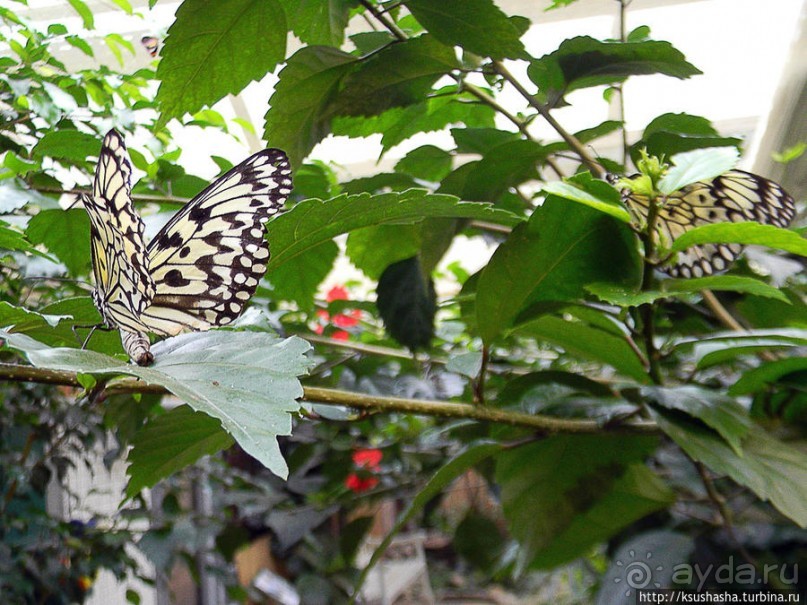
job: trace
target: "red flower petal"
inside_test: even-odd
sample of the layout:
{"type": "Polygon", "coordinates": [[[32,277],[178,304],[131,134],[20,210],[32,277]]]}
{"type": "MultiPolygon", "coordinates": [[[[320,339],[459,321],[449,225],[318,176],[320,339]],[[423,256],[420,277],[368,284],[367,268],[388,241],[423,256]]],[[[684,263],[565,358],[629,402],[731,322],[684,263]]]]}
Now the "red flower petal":
{"type": "Polygon", "coordinates": [[[341,313],[335,315],[332,319],[332,323],[336,326],[342,328],[348,328],[356,326],[358,323],[358,319],[341,313]]]}
{"type": "Polygon", "coordinates": [[[370,449],[360,449],[355,451],[352,455],[352,460],[357,467],[373,470],[377,470],[383,457],[383,454],[381,450],[374,448],[370,449]]]}
{"type": "Polygon", "coordinates": [[[331,336],[332,339],[347,341],[350,337],[349,333],[342,330],[336,330],[331,336]]]}
{"type": "Polygon", "coordinates": [[[367,477],[363,478],[354,473],[351,473],[346,477],[345,482],[346,487],[355,493],[361,493],[372,489],[378,485],[379,481],[376,477],[367,477]]]}
{"type": "Polygon", "coordinates": [[[333,287],[327,292],[326,297],[326,302],[331,302],[337,300],[349,300],[348,293],[346,289],[342,286],[336,286],[333,287]]]}

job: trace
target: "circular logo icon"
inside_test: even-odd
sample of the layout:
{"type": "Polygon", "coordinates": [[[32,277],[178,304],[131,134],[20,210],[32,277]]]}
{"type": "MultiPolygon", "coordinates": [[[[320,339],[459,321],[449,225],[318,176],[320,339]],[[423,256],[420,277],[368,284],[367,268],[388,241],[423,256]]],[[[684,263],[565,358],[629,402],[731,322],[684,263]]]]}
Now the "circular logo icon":
{"type": "Polygon", "coordinates": [[[663,570],[663,566],[659,565],[653,566],[651,561],[652,553],[648,552],[644,555],[644,560],[637,560],[636,551],[631,549],[628,553],[630,559],[624,562],[621,560],[616,560],[616,565],[620,570],[620,575],[613,580],[618,584],[624,582],[626,587],[625,596],[630,596],[633,589],[642,589],[650,587],[655,588],[660,588],[661,584],[653,579],[654,572],[658,572],[663,570]]]}

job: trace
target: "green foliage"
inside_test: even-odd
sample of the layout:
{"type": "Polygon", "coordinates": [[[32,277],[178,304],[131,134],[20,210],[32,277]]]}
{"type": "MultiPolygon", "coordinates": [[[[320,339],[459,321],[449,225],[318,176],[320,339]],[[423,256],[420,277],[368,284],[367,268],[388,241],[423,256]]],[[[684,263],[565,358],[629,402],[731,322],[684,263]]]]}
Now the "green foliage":
{"type": "MultiPolygon", "coordinates": [[[[664,198],[689,183],[711,179],[734,166],[742,140],[721,134],[705,117],[670,112],[651,119],[624,158],[591,158],[589,150],[624,128],[624,115],[567,133],[555,108],[574,102],[576,89],[620,86],[635,76],[653,74],[682,80],[701,73],[671,42],[655,40],[643,25],[613,41],[573,35],[544,57],[532,57],[522,39],[531,23],[488,0],[379,2],[350,0],[184,1],[179,5],[153,72],[126,37],[113,31],[89,36],[97,17],[87,3],[71,0],[79,29],[53,22],[42,32],[7,8],[0,9],[9,56],[0,60],[0,398],[0,505],[12,521],[0,528],[0,592],[22,603],[84,601],[74,582],[105,567],[120,577],[133,567],[121,545],[133,542],[129,533],[75,527],[46,515],[43,487],[98,446],[112,462],[128,450],[128,501],[140,513],[142,489],[159,485],[163,500],[138,545],[158,569],[215,559],[234,601],[249,597],[230,574],[235,554],[255,536],[269,533],[303,602],[343,602],[357,593],[403,527],[421,527],[446,538],[439,558],[427,552],[432,581],[460,575],[483,588],[491,579],[530,601],[536,570],[583,579],[581,602],[607,602],[624,573],[626,551],[666,539],[674,552],[664,566],[696,561],[700,551],[764,561],[800,556],[794,527],[807,525],[805,278],[795,265],[807,254],[802,225],[786,229],[751,222],[713,224],[686,231],[666,250],[628,213],[620,191],[599,173],[643,174],[630,182],[664,198]],[[172,140],[165,124],[233,138],[261,130],[218,103],[255,83],[246,99],[274,87],[250,112],[265,112],[263,144],[285,150],[291,159],[295,188],[286,212],[268,222],[269,270],[236,329],[173,337],[153,345],[156,363],[145,369],[125,363],[119,333],[89,330],[102,319],[80,279],[90,275],[88,216],[64,191],[88,191],[102,134],[112,125],[125,132],[136,173],[136,204],[150,228],[208,183],[172,140]],[[674,280],[654,270],[654,259],[703,243],[755,244],[766,250],[716,276],[674,280]],[[379,147],[379,166],[360,169],[348,156],[335,165],[315,160],[317,146],[332,134],[379,147]],[[373,504],[381,500],[405,502],[405,507],[362,569],[373,504]],[[188,478],[210,484],[216,514],[206,518],[185,506],[188,478]],[[78,70],[66,68],[65,47],[86,58],[112,56],[113,64],[78,70]],[[17,385],[30,372],[36,380],[81,384],[69,391],[17,385]],[[154,392],[119,395],[120,380],[135,392],[161,386],[186,405],[167,404],[154,392]],[[555,134],[537,139],[535,124],[547,119],[555,134]],[[470,478],[479,482],[478,497],[462,499],[470,478]],[[523,59],[527,73],[512,68],[509,59],[523,59]],[[290,34],[303,44],[287,55],[290,34]],[[445,409],[432,400],[470,404],[445,409]],[[346,260],[358,271],[345,279],[346,260]],[[488,414],[502,423],[471,420],[488,414]],[[525,416],[546,428],[523,426],[525,416]],[[700,520],[720,518],[722,529],[700,520]],[[69,568],[47,562],[69,558],[69,568]]],[[[222,171],[238,160],[217,149],[212,159],[222,171]]],[[[138,18],[129,0],[113,0],[123,13],[138,18]]]]}

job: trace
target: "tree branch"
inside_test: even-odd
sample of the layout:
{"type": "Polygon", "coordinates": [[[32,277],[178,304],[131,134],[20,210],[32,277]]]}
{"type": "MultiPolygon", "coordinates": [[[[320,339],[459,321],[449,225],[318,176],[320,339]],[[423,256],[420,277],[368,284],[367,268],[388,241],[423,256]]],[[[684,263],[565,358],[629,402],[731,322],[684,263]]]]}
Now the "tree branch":
{"type": "MultiPolygon", "coordinates": [[[[635,434],[659,434],[660,430],[655,423],[643,422],[604,425],[598,421],[587,419],[560,418],[542,415],[535,415],[489,407],[476,406],[472,404],[371,395],[327,388],[306,386],[302,400],[312,403],[349,407],[374,412],[390,413],[397,412],[438,417],[467,419],[527,428],[546,433],[598,434],[604,433],[635,434]]],[[[75,373],[4,363],[0,363],[0,380],[47,383],[76,387],[81,386],[75,373]]],[[[168,392],[162,386],[151,384],[132,378],[120,378],[109,381],[102,393],[108,396],[118,394],[137,393],[163,394],[168,392]]]]}

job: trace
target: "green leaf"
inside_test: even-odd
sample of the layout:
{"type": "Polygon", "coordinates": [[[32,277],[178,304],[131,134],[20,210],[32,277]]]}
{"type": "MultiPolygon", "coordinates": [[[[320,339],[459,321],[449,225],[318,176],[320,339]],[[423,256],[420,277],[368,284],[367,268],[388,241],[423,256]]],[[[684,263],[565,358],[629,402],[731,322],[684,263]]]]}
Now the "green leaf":
{"type": "Polygon", "coordinates": [[[270,108],[265,116],[266,123],[264,137],[269,145],[281,148],[287,153],[293,166],[299,166],[316,144],[330,133],[333,100],[340,87],[342,81],[358,64],[354,56],[333,47],[303,47],[291,57],[279,75],[279,81],[270,100],[270,108]]]}
{"type": "Polygon", "coordinates": [[[411,151],[395,165],[395,170],[413,177],[433,182],[439,182],[450,172],[452,163],[452,155],[448,152],[432,145],[424,145],[411,151]]]}
{"type": "Polygon", "coordinates": [[[541,301],[569,301],[582,297],[586,285],[593,282],[604,281],[626,284],[638,284],[640,270],[634,235],[626,227],[600,212],[579,204],[573,204],[557,198],[549,198],[533,214],[528,223],[517,226],[505,242],[498,248],[480,276],[476,305],[477,320],[481,337],[489,343],[510,326],[520,311],[530,303],[541,301]]]}
{"type": "Polygon", "coordinates": [[[728,389],[729,394],[734,395],[743,395],[758,392],[764,390],[767,386],[792,373],[800,372],[807,369],[807,357],[798,357],[768,362],[763,364],[756,368],[746,371],[738,381],[728,389]]]}
{"type": "Polygon", "coordinates": [[[511,531],[521,547],[516,556],[516,572],[520,573],[528,567],[543,568],[554,567],[584,554],[594,545],[609,538],[628,525],[652,512],[667,507],[674,499],[673,493],[661,480],[642,464],[643,459],[651,453],[658,443],[657,438],[602,435],[558,435],[518,448],[501,452],[496,459],[496,482],[500,485],[503,511],[511,531]]]}
{"type": "Polygon", "coordinates": [[[91,157],[97,157],[101,148],[101,144],[97,137],[93,135],[73,130],[58,130],[46,132],[32,150],[32,154],[38,157],[51,157],[71,160],[79,162],[85,162],[91,157]]]}
{"type": "Polygon", "coordinates": [[[682,79],[702,73],[686,61],[684,55],[668,42],[660,41],[622,42],[615,41],[604,42],[585,35],[564,40],[556,51],[531,62],[527,74],[553,104],[564,95],[574,90],[595,86],[622,82],[632,75],[661,74],[682,79]]]}
{"type": "Polygon", "coordinates": [[[291,29],[301,41],[309,45],[322,45],[340,47],[344,39],[345,29],[349,21],[351,8],[359,3],[355,0],[281,0],[291,29]]]}
{"type": "Polygon", "coordinates": [[[685,232],[674,241],[670,249],[671,253],[679,252],[691,246],[706,243],[737,243],[749,245],[760,245],[782,250],[803,256],[807,256],[807,240],[795,231],[774,226],[761,224],[753,221],[730,223],[721,222],[699,226],[685,232]]]}
{"type": "Polygon", "coordinates": [[[80,50],[85,54],[90,57],[94,57],[94,52],[91,46],[82,38],[76,35],[68,35],[64,38],[70,45],[80,50]]]}
{"type": "Polygon", "coordinates": [[[574,321],[554,316],[544,316],[517,327],[519,334],[532,336],[540,341],[550,342],[561,347],[570,355],[585,359],[591,359],[611,366],[640,383],[649,383],[649,378],[646,369],[634,350],[628,343],[624,336],[612,334],[597,327],[575,320],[574,321]]]}
{"type": "Polygon", "coordinates": [[[702,421],[708,426],[718,432],[738,456],[742,456],[742,441],[755,426],[747,411],[732,398],[721,393],[695,386],[684,385],[672,388],[654,387],[648,386],[641,389],[643,395],[665,408],[682,411],[702,421]]]}
{"type": "Polygon", "coordinates": [[[739,151],[734,147],[717,147],[719,148],[699,149],[674,155],[670,161],[675,165],[670,168],[658,184],[658,189],[661,193],[669,195],[692,183],[711,180],[733,168],[739,159],[739,151]]]}
{"type": "Polygon", "coordinates": [[[230,446],[233,442],[232,437],[222,429],[220,421],[206,414],[195,411],[186,404],[168,411],[152,419],[134,435],[127,459],[129,463],[127,470],[130,479],[126,489],[126,496],[130,498],[139,493],[142,489],[152,487],[159,481],[192,464],[205,455],[210,455],[230,446]]]}
{"type": "Polygon", "coordinates": [[[134,56],[134,47],[131,42],[122,37],[120,34],[113,33],[104,36],[104,40],[108,47],[115,56],[120,66],[123,67],[124,63],[123,54],[121,49],[126,49],[134,56]]]}
{"type": "Polygon", "coordinates": [[[272,285],[272,300],[280,300],[295,301],[301,309],[311,309],[319,286],[332,269],[340,250],[334,241],[326,241],[289,261],[269,271],[267,277],[272,285]]]}
{"type": "Polygon", "coordinates": [[[744,333],[732,332],[725,334],[716,334],[702,337],[693,341],[682,343],[682,347],[692,346],[694,358],[697,362],[697,368],[702,369],[737,358],[744,355],[755,355],[764,350],[775,349],[794,348],[807,346],[807,333],[803,330],[780,329],[776,330],[754,330],[744,333]]]}
{"type": "Polygon", "coordinates": [[[428,275],[424,275],[418,258],[414,257],[389,265],[383,272],[378,280],[376,305],[387,330],[396,341],[413,351],[420,349],[428,349],[434,336],[434,320],[437,307],[433,282],[428,275]]]}
{"type": "Polygon", "coordinates": [[[233,0],[211,3],[206,0],[185,0],[179,7],[161,52],[161,58],[157,71],[157,78],[162,81],[156,97],[161,109],[159,123],[164,124],[169,120],[211,105],[230,93],[237,94],[250,82],[260,80],[285,58],[287,30],[285,13],[277,0],[233,0]]]}
{"type": "Polygon", "coordinates": [[[342,80],[343,88],[334,100],[333,112],[339,115],[356,116],[378,115],[391,108],[411,105],[421,102],[437,80],[459,66],[452,49],[441,44],[428,35],[423,35],[384,48],[366,59],[361,60],[356,68],[342,80]]]}
{"type": "Polygon", "coordinates": [[[777,440],[759,427],[754,427],[742,442],[742,456],[738,455],[716,432],[693,420],[656,409],[651,409],[651,414],[664,432],[676,442],[691,458],[704,464],[717,473],[727,475],[740,485],[747,487],[763,500],[768,501],[782,513],[802,527],[807,527],[807,455],[792,446],[777,440]]]}
{"type": "Polygon", "coordinates": [[[419,225],[380,225],[376,227],[368,227],[352,231],[348,237],[346,247],[347,256],[355,266],[371,279],[378,280],[385,269],[392,264],[417,255],[420,249],[421,239],[419,225]]]}
{"type": "Polygon", "coordinates": [[[446,370],[450,372],[454,372],[473,379],[478,376],[482,366],[482,361],[483,353],[476,351],[472,351],[450,356],[446,364],[446,370]]]}
{"type": "Polygon", "coordinates": [[[459,46],[477,55],[499,59],[525,59],[529,57],[520,40],[521,32],[491,0],[443,0],[436,2],[429,0],[406,0],[405,4],[418,21],[422,25],[441,42],[450,46],[459,46]]]}
{"type": "Polygon", "coordinates": [[[31,218],[26,229],[26,234],[31,242],[35,244],[44,244],[67,268],[71,275],[85,275],[89,272],[91,264],[89,217],[84,209],[77,208],[65,211],[60,209],[44,210],[31,218]]]}
{"type": "Polygon", "coordinates": [[[309,249],[338,235],[364,227],[386,224],[411,224],[430,217],[449,217],[477,219],[505,225],[517,224],[521,219],[506,211],[495,209],[485,204],[462,202],[451,196],[430,194],[424,190],[411,189],[402,193],[343,195],[324,202],[316,199],[303,201],[271,221],[268,228],[270,247],[272,254],[269,264],[270,271],[309,249]]]}
{"type": "Polygon", "coordinates": [[[28,241],[23,233],[13,228],[7,226],[0,220],[0,249],[16,251],[31,252],[35,251],[32,243],[28,241]]]}
{"type": "Polygon", "coordinates": [[[660,283],[664,290],[649,290],[639,292],[612,284],[598,283],[587,285],[585,289],[605,302],[622,306],[637,306],[665,298],[671,298],[698,292],[705,290],[742,292],[785,302],[789,302],[787,296],[780,290],[758,279],[750,277],[730,275],[720,275],[701,278],[681,279],[666,279],[660,283]]]}
{"type": "Polygon", "coordinates": [[[400,515],[393,526],[373,553],[370,560],[362,571],[354,590],[354,594],[358,594],[374,566],[379,561],[394,538],[407,523],[432,500],[439,495],[444,488],[469,469],[502,450],[502,446],[497,443],[482,442],[471,444],[464,450],[451,459],[434,474],[420,492],[417,493],[408,506],[400,515]]]}
{"type": "Polygon", "coordinates": [[[24,352],[34,366],[53,369],[94,374],[126,374],[138,377],[147,383],[161,385],[196,410],[218,419],[223,427],[245,451],[257,459],[276,475],[286,478],[288,471],[275,438],[279,435],[288,435],[291,431],[291,413],[299,409],[298,399],[304,393],[297,378],[312,366],[312,361],[304,355],[311,347],[297,336],[281,340],[269,334],[257,332],[215,331],[182,335],[159,342],[151,348],[156,360],[152,367],[139,367],[92,351],[47,347],[25,335],[13,334],[0,330],[0,336],[7,341],[8,346],[24,352]]]}
{"type": "Polygon", "coordinates": [[[554,181],[543,184],[542,189],[545,193],[580,203],[588,206],[611,216],[624,223],[629,224],[631,220],[630,214],[620,205],[615,204],[611,201],[600,199],[568,182],[554,181]]]}
{"type": "Polygon", "coordinates": [[[505,143],[510,143],[514,141],[520,140],[519,134],[515,132],[505,131],[494,128],[452,128],[450,132],[456,144],[458,153],[477,153],[482,155],[486,155],[493,149],[505,143]]]}
{"type": "Polygon", "coordinates": [[[13,327],[15,332],[28,332],[35,328],[49,327],[54,328],[62,319],[66,319],[69,316],[59,315],[42,314],[20,307],[15,306],[5,301],[0,301],[0,326],[7,327],[13,327]]]}
{"type": "Polygon", "coordinates": [[[530,140],[514,140],[491,148],[481,160],[469,162],[459,167],[443,180],[439,192],[452,194],[467,200],[494,202],[501,198],[508,188],[518,185],[526,181],[538,178],[537,167],[549,156],[550,148],[530,140]]]}
{"type": "Polygon", "coordinates": [[[349,136],[368,136],[374,133],[382,133],[382,148],[384,152],[405,140],[421,132],[430,132],[440,130],[447,126],[462,123],[469,127],[493,127],[495,112],[489,106],[478,103],[466,93],[458,94],[449,94],[444,89],[426,100],[403,108],[393,108],[378,116],[353,118],[342,116],[336,118],[333,122],[333,133],[349,136]]]}
{"type": "Polygon", "coordinates": [[[94,29],[94,19],[92,11],[89,8],[86,3],[81,0],[68,0],[69,3],[82,19],[84,28],[90,30],[94,29]]]}
{"type": "Polygon", "coordinates": [[[741,292],[788,302],[787,296],[780,290],[758,279],[750,277],[730,275],[719,275],[700,278],[682,279],[669,279],[662,282],[665,289],[671,292],[694,292],[704,290],[741,292]]]}

